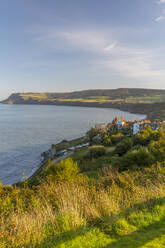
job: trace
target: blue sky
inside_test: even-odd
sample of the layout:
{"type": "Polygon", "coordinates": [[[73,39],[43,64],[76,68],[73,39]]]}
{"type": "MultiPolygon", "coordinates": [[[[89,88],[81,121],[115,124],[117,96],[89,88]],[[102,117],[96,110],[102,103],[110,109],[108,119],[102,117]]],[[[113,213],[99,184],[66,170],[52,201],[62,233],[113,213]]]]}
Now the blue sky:
{"type": "Polygon", "coordinates": [[[68,91],[97,88],[137,87],[156,88],[165,88],[165,0],[53,0],[0,0],[0,100],[6,97],[13,92],[43,92],[68,91]]]}

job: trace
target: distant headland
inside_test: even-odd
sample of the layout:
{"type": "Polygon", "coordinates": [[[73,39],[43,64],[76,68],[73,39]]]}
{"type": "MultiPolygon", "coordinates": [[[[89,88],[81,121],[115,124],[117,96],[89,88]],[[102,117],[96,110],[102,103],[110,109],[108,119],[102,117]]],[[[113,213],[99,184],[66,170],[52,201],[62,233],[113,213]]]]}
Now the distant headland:
{"type": "Polygon", "coordinates": [[[119,109],[123,111],[127,111],[136,113],[141,114],[146,114],[150,120],[157,119],[165,119],[165,90],[157,89],[128,88],[120,88],[118,89],[103,89],[87,90],[70,92],[58,93],[16,93],[12,94],[5,100],[0,102],[6,104],[26,104],[49,105],[76,106],[85,107],[113,108],[119,109]]]}

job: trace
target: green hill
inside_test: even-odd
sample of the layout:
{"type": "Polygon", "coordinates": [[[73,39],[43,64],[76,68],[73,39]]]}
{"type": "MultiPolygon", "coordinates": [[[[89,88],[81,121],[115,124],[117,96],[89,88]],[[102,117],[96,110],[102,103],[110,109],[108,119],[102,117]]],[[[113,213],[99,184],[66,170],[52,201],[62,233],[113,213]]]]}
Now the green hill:
{"type": "MultiPolygon", "coordinates": [[[[163,248],[165,244],[165,144],[165,133],[161,129],[152,131],[150,127],[133,136],[126,130],[121,131],[114,130],[106,133],[102,133],[102,140],[99,144],[94,144],[93,135],[98,135],[91,130],[88,133],[91,145],[87,147],[80,148],[67,158],[58,162],[53,159],[46,162],[34,176],[22,183],[12,186],[6,186],[0,185],[0,248],[19,248],[21,247],[32,248],[121,248],[125,247],[146,248],[150,247],[157,248],[163,248]]],[[[62,145],[66,145],[66,141],[56,145],[62,150],[62,145]]],[[[77,145],[78,140],[74,141],[77,145]]]]}
{"type": "Polygon", "coordinates": [[[13,94],[7,99],[1,102],[7,104],[41,104],[52,105],[75,106],[91,107],[108,108],[115,108],[126,111],[142,114],[147,114],[148,118],[153,119],[165,119],[165,90],[146,89],[142,89],[120,88],[122,89],[106,90],[89,90],[73,92],[59,93],[17,93],[13,94]]]}
{"type": "Polygon", "coordinates": [[[17,103],[26,102],[30,104],[32,102],[37,103],[45,103],[49,102],[53,104],[54,101],[66,101],[68,100],[81,101],[102,102],[109,102],[113,100],[118,100],[137,101],[144,101],[144,102],[148,101],[152,101],[156,102],[165,101],[165,90],[145,89],[124,88],[121,88],[117,89],[104,89],[88,90],[71,92],[57,93],[17,93],[13,94],[7,99],[2,102],[7,103],[17,103]]]}

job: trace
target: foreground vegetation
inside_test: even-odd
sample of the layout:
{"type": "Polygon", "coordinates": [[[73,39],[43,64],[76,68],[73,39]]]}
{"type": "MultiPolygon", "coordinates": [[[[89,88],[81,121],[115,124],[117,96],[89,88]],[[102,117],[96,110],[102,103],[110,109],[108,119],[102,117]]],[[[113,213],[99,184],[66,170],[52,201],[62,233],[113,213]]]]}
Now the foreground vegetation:
{"type": "Polygon", "coordinates": [[[164,247],[165,243],[165,169],[164,165],[165,159],[165,134],[162,130],[152,131],[149,127],[133,137],[123,133],[110,134],[107,138],[107,133],[102,144],[93,144],[88,148],[82,148],[70,157],[56,164],[53,160],[48,162],[41,173],[32,180],[26,180],[18,186],[0,186],[0,248],[22,247],[49,248],[55,247],[60,248],[75,248],[79,247],[86,248],[95,248],[148,247],[164,247]]]}

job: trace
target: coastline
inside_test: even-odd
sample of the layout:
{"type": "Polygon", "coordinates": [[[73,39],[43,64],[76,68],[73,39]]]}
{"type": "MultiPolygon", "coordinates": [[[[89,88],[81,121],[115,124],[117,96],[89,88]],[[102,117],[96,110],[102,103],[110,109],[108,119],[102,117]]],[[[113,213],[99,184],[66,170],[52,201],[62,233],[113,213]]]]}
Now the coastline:
{"type": "Polygon", "coordinates": [[[132,113],[146,115],[148,119],[152,121],[155,119],[165,119],[165,90],[156,89],[134,88],[120,88],[116,89],[92,89],[79,91],[67,92],[59,92],[35,93],[31,92],[23,93],[15,93],[11,94],[8,98],[0,102],[4,104],[13,104],[36,105],[48,105],[80,107],[99,108],[111,108],[132,113]]]}
{"type": "Polygon", "coordinates": [[[15,105],[39,105],[43,106],[47,105],[52,106],[56,106],[75,107],[94,108],[103,108],[108,109],[106,108],[114,109],[135,114],[145,115],[146,117],[151,119],[152,121],[153,117],[152,117],[149,112],[148,115],[145,110],[147,106],[151,107],[152,104],[144,103],[134,103],[116,102],[110,103],[102,102],[104,103],[95,102],[91,103],[83,102],[76,102],[68,101],[63,102],[59,101],[51,102],[47,101],[43,102],[34,101],[32,102],[24,101],[22,102],[17,102],[10,104],[6,102],[0,102],[0,104],[15,105]]]}
{"type": "Polygon", "coordinates": [[[80,107],[75,108],[67,106],[38,106],[34,105],[30,106],[1,104],[1,128],[6,131],[4,138],[3,136],[4,130],[1,136],[5,139],[5,144],[1,143],[2,146],[1,151],[2,154],[3,149],[8,149],[8,141],[12,135],[6,136],[10,132],[14,137],[18,137],[13,144],[9,144],[11,149],[13,149],[13,155],[11,152],[8,157],[2,156],[1,162],[2,166],[2,180],[3,184],[14,184],[22,180],[22,174],[25,178],[29,178],[42,164],[41,158],[40,154],[50,148],[51,144],[55,144],[65,139],[70,140],[82,136],[93,126],[97,123],[105,122],[106,123],[111,122],[116,115],[121,116],[125,118],[129,118],[133,120],[142,118],[142,115],[133,115],[111,109],[91,108],[80,107]],[[5,170],[5,164],[9,169],[5,170]],[[9,130],[5,127],[11,126],[9,130]],[[20,124],[20,115],[22,116],[20,124]],[[10,116],[13,116],[12,121],[10,116]],[[12,174],[9,172],[14,171],[12,174]],[[8,118],[6,120],[6,114],[8,118]],[[9,137],[6,140],[5,137],[9,137]]]}
{"type": "MultiPolygon", "coordinates": [[[[49,165],[49,161],[59,162],[63,159],[67,158],[68,156],[63,155],[63,154],[58,157],[57,156],[55,160],[55,155],[52,154],[55,153],[51,150],[60,146],[60,148],[62,143],[62,149],[63,151],[68,148],[63,144],[63,143],[67,142],[69,147],[77,145],[80,146],[78,145],[84,144],[84,143],[89,141],[87,135],[85,135],[80,137],[71,139],[66,141],[64,140],[55,144],[52,144],[49,150],[45,151],[40,154],[42,158],[42,160],[40,166],[35,170],[34,168],[34,173],[33,173],[26,179],[31,182],[29,183],[32,184],[33,184],[33,178],[34,180],[38,177],[40,177],[45,170],[46,169],[47,169],[49,165]]],[[[74,154],[74,151],[71,151],[69,155],[70,156],[74,154]]],[[[22,183],[24,182],[19,182],[15,184],[17,185],[22,183]]],[[[141,120],[145,119],[146,115],[145,115],[141,120]]],[[[127,110],[126,112],[128,112],[127,110]]],[[[87,131],[89,131],[88,129],[87,131]]]]}
{"type": "MultiPolygon", "coordinates": [[[[38,168],[34,168],[30,174],[26,179],[31,185],[31,182],[37,178],[37,177],[42,175],[43,172],[48,166],[49,161],[51,161],[55,160],[55,156],[46,157],[48,156],[46,154],[50,152],[53,146],[60,146],[61,148],[61,143],[63,146],[64,140],[54,144],[52,144],[49,150],[45,151],[40,154],[41,158],[43,158],[38,168]],[[45,158],[44,156],[45,153],[45,158]]],[[[87,142],[87,137],[88,136],[84,135],[83,136],[75,138],[68,140],[67,139],[68,146],[78,145],[83,144],[86,142],[87,142]]],[[[61,162],[59,161],[65,158],[69,156],[60,155],[62,156],[57,157],[57,162],[61,162]]],[[[14,182],[13,186],[15,185],[19,186],[23,184],[25,182],[23,181],[19,181],[15,183],[14,182]]],[[[71,151],[69,155],[71,155],[74,153],[72,152],[71,151]]]]}

